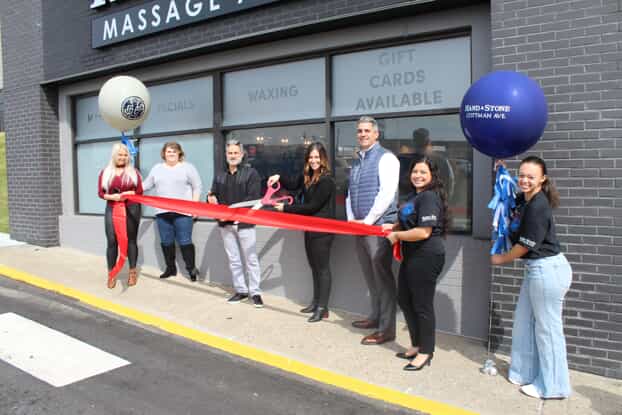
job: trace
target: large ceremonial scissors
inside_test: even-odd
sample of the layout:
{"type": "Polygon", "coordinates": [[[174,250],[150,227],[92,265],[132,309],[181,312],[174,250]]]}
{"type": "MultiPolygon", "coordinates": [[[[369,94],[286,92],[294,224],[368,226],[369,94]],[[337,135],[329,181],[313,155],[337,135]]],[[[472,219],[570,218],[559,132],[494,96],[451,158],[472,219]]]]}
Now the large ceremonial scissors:
{"type": "Polygon", "coordinates": [[[294,199],[290,196],[285,196],[273,198],[272,197],[275,193],[279,191],[281,186],[279,182],[272,183],[274,184],[269,185],[265,194],[261,199],[252,200],[235,203],[228,206],[230,208],[247,207],[251,207],[252,210],[257,210],[265,206],[273,206],[278,203],[283,203],[292,204],[294,199]]]}

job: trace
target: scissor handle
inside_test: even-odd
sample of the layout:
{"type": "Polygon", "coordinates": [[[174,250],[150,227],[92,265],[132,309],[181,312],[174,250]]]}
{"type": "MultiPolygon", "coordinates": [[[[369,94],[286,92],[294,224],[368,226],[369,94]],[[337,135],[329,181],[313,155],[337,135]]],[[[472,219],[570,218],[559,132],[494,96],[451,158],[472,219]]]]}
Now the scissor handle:
{"type": "Polygon", "coordinates": [[[270,200],[269,203],[271,205],[285,201],[290,205],[293,204],[293,198],[290,196],[282,196],[284,197],[280,197],[273,199],[270,200]]]}
{"type": "Polygon", "coordinates": [[[273,195],[280,190],[280,184],[278,181],[268,186],[268,187],[265,194],[261,200],[264,205],[270,205],[274,203],[271,200],[272,195],[273,195]]]}

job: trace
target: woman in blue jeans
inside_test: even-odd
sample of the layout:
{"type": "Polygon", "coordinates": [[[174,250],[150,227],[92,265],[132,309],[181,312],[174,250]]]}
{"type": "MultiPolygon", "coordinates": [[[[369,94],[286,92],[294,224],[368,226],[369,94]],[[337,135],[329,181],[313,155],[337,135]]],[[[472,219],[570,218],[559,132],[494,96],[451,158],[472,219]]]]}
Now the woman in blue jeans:
{"type": "MultiPolygon", "coordinates": [[[[163,147],[161,153],[162,162],[153,167],[143,185],[144,192],[155,187],[155,196],[185,200],[198,201],[201,195],[202,183],[198,172],[192,164],[184,160],[184,153],[180,144],[173,142],[166,142],[163,147]]],[[[192,241],[193,216],[156,209],[156,221],[159,232],[161,245],[166,265],[165,271],[159,277],[166,278],[177,274],[175,258],[175,240],[178,243],[191,280],[196,281],[199,272],[195,265],[195,247],[192,241]]]]}
{"type": "Polygon", "coordinates": [[[572,270],[564,255],[560,253],[560,245],[556,236],[552,210],[559,205],[559,194],[548,178],[545,161],[533,155],[522,160],[519,169],[518,184],[522,193],[518,198],[515,219],[520,221],[519,229],[510,236],[514,245],[508,253],[491,255],[491,264],[496,265],[506,264],[518,258],[525,259],[525,274],[514,317],[512,340],[511,362],[508,379],[512,383],[521,386],[520,391],[531,397],[546,399],[566,399],[571,393],[562,318],[563,299],[571,284],[572,270]]]}

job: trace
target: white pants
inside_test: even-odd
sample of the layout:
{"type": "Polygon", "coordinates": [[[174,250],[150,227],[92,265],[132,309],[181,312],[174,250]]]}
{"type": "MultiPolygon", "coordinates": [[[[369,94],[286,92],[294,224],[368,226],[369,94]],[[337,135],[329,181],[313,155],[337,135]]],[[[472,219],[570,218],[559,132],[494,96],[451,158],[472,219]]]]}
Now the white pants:
{"type": "Polygon", "coordinates": [[[229,226],[219,227],[224,243],[224,247],[229,260],[229,265],[232,275],[233,285],[237,293],[254,295],[261,294],[260,287],[261,275],[258,258],[256,251],[256,232],[254,227],[250,228],[238,229],[238,225],[227,225],[229,226]],[[248,274],[248,286],[246,283],[244,269],[244,263],[248,274]]]}

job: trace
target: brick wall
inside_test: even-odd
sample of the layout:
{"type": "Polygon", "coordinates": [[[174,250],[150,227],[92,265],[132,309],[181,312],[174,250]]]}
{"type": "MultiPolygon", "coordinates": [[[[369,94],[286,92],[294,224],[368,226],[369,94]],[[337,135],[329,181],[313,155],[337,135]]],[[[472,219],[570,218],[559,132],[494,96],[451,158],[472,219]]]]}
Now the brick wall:
{"type": "Polygon", "coordinates": [[[58,245],[58,216],[61,212],[60,196],[61,192],[59,157],[58,120],[55,107],[57,99],[54,91],[46,91],[39,85],[43,78],[43,44],[41,26],[41,1],[8,0],[0,3],[4,72],[3,104],[5,109],[4,122],[7,139],[7,164],[11,236],[15,239],[44,246],[58,245]]]}
{"type": "MultiPolygon", "coordinates": [[[[491,0],[493,53],[493,68],[520,71],[538,81],[544,90],[549,104],[549,121],[543,138],[531,152],[544,158],[562,197],[561,207],[556,210],[557,231],[565,253],[573,268],[573,284],[566,298],[564,320],[569,362],[573,368],[622,379],[622,108],[622,0],[491,0]]],[[[522,280],[522,268],[518,262],[512,266],[494,267],[492,291],[494,306],[494,319],[491,340],[502,351],[510,351],[513,312],[522,280]]]]}

